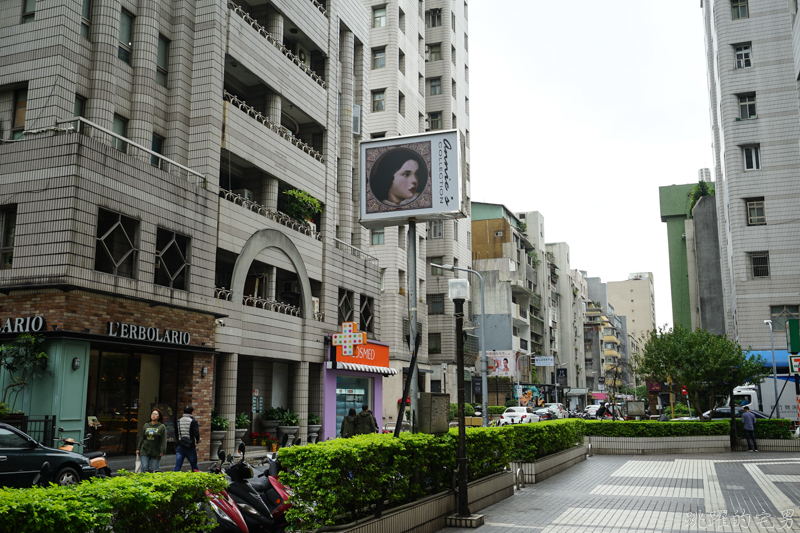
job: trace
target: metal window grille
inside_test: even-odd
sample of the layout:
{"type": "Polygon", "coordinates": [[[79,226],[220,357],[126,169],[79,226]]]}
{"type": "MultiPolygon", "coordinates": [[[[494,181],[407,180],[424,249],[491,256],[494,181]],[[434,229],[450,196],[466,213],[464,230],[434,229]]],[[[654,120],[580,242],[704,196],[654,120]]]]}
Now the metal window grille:
{"type": "Polygon", "coordinates": [[[186,290],[189,271],[189,254],[190,238],[158,227],[157,232],[157,242],[156,261],[154,277],[155,284],[181,290],[186,290]]]}
{"type": "Polygon", "coordinates": [[[354,303],[353,305],[354,293],[341,288],[339,289],[338,310],[338,315],[339,323],[346,322],[351,322],[353,319],[354,303]]]}
{"type": "Polygon", "coordinates": [[[770,277],[769,260],[769,252],[750,252],[750,258],[752,271],[752,275],[754,278],[761,277],[770,277]]]}
{"type": "Polygon", "coordinates": [[[441,333],[428,333],[428,354],[441,354],[441,333]]]}
{"type": "Polygon", "coordinates": [[[13,256],[13,250],[15,237],[16,223],[16,209],[6,209],[0,212],[0,270],[4,270],[12,268],[13,256]]]}
{"type": "Polygon", "coordinates": [[[134,279],[136,259],[139,250],[136,245],[136,235],[138,228],[138,221],[120,214],[100,209],[98,217],[95,265],[95,270],[134,279]]]}
{"type": "Polygon", "coordinates": [[[440,315],[444,314],[444,296],[443,292],[438,294],[431,294],[427,295],[428,315],[440,315]]]}
{"type": "Polygon", "coordinates": [[[374,333],[374,316],[373,312],[374,304],[374,299],[366,296],[367,295],[361,295],[360,300],[361,300],[360,313],[360,321],[359,328],[361,332],[374,333]]]}

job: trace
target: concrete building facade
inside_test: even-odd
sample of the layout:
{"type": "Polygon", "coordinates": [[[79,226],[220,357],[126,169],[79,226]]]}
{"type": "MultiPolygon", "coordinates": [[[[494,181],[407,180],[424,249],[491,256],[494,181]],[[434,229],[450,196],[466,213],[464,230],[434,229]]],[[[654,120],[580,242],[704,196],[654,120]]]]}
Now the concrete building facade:
{"type": "Polygon", "coordinates": [[[650,332],[656,329],[657,325],[655,313],[654,288],[653,272],[639,272],[629,274],[628,279],[624,281],[611,281],[607,283],[609,301],[618,315],[626,317],[627,332],[638,338],[640,344],[644,345],[650,332]]]}

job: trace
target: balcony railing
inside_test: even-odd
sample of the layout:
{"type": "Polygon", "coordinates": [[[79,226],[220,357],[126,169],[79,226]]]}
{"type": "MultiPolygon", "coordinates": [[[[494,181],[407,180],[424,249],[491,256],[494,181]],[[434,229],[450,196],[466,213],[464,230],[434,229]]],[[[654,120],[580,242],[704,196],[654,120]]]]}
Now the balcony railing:
{"type": "Polygon", "coordinates": [[[323,4],[316,0],[311,0],[311,1],[319,10],[324,16],[328,17],[328,13],[323,4]]]}
{"type": "Polygon", "coordinates": [[[345,251],[357,257],[364,259],[377,265],[379,264],[378,258],[369,254],[358,248],[336,238],[328,237],[325,240],[326,244],[335,246],[337,248],[345,251]]]}
{"type": "MultiPolygon", "coordinates": [[[[292,316],[301,317],[301,308],[290,304],[273,300],[258,297],[254,295],[243,296],[242,304],[247,306],[259,308],[292,316]]],[[[217,287],[214,292],[215,298],[230,301],[232,297],[232,291],[223,287],[217,287]]],[[[316,312],[312,314],[314,320],[321,321],[324,319],[324,312],[316,312]]]]}
{"type": "Polygon", "coordinates": [[[319,162],[324,163],[323,155],[306,143],[292,134],[291,131],[281,125],[271,122],[268,118],[251,106],[247,105],[246,102],[240,99],[226,90],[224,90],[224,100],[229,102],[286,140],[299,149],[318,160],[319,162]]]}
{"type": "Polygon", "coordinates": [[[521,319],[527,320],[528,314],[525,308],[520,307],[519,311],[519,315],[521,319]]]}
{"type": "Polygon", "coordinates": [[[252,212],[256,213],[298,232],[311,237],[322,242],[322,234],[312,229],[312,227],[279,211],[271,209],[246,198],[230,190],[220,189],[219,193],[221,197],[252,212]]]}
{"type": "MultiPolygon", "coordinates": [[[[271,34],[252,17],[238,5],[229,1],[227,6],[232,10],[261,35],[271,44],[277,48],[285,56],[323,88],[327,90],[327,84],[320,76],[304,63],[288,48],[271,34]]],[[[321,9],[323,14],[327,14],[323,7],[317,2],[312,0],[317,7],[321,9]]]]}

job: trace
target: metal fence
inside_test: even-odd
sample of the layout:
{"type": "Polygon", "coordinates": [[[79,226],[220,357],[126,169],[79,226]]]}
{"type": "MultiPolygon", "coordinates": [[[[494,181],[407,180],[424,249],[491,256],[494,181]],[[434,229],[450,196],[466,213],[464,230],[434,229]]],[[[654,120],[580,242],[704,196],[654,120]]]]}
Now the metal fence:
{"type": "Polygon", "coordinates": [[[1,421],[22,431],[41,443],[47,446],[52,446],[56,437],[56,417],[53,415],[47,415],[42,417],[35,417],[23,416],[19,418],[0,420],[1,421]]]}

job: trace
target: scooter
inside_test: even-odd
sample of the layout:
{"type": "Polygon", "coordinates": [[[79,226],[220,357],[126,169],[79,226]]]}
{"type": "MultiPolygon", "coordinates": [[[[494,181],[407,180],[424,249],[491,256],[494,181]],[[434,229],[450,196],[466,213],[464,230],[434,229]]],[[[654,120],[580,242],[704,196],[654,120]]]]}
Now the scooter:
{"type": "MultiPolygon", "coordinates": [[[[235,533],[249,533],[248,527],[236,503],[225,490],[218,492],[212,492],[206,489],[205,494],[208,499],[208,503],[206,511],[210,519],[214,520],[218,525],[211,533],[222,533],[226,532],[235,533]]],[[[223,474],[221,466],[224,459],[224,452],[220,452],[220,464],[214,463],[209,468],[209,473],[223,474]]]]}
{"type": "Polygon", "coordinates": [[[268,508],[273,519],[279,527],[287,527],[288,523],[285,518],[285,512],[293,506],[288,500],[292,493],[291,489],[284,486],[279,480],[279,474],[281,470],[280,460],[267,457],[264,462],[253,468],[257,472],[257,476],[249,481],[253,487],[258,491],[268,508]]]}
{"type": "MultiPolygon", "coordinates": [[[[269,509],[259,493],[249,481],[257,476],[252,466],[245,461],[244,454],[246,447],[244,443],[240,443],[238,448],[241,458],[238,462],[233,462],[233,455],[228,455],[227,462],[231,465],[224,471],[231,480],[228,491],[239,508],[251,533],[262,532],[271,533],[284,531],[286,525],[285,521],[279,524],[273,517],[269,509]]],[[[220,458],[224,457],[223,452],[220,451],[220,458]]]]}
{"type": "Polygon", "coordinates": [[[62,436],[64,430],[63,426],[58,428],[59,436],[56,440],[62,443],[59,449],[69,451],[73,451],[75,445],[84,447],[84,452],[82,455],[90,460],[90,464],[97,469],[97,473],[98,477],[111,477],[112,473],[107,461],[105,452],[99,451],[94,452],[85,450],[88,446],[84,443],[92,438],[92,434],[88,434],[82,442],[77,442],[71,438],[64,439],[62,436]]]}

